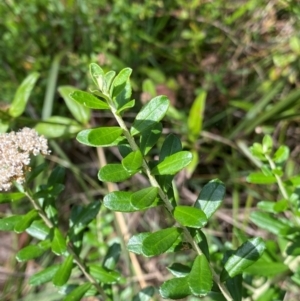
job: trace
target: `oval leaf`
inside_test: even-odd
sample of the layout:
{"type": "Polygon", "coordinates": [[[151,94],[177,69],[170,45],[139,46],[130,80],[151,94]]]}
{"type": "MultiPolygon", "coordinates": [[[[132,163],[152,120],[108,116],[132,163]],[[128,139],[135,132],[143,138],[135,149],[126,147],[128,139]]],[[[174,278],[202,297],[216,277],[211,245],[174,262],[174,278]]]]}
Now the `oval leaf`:
{"type": "Polygon", "coordinates": [[[160,163],[157,166],[152,169],[151,173],[154,175],[172,175],[183,169],[185,167],[192,161],[192,153],[188,151],[181,151],[167,157],[160,163]]]}
{"type": "Polygon", "coordinates": [[[77,121],[83,124],[87,124],[89,122],[90,118],[90,111],[88,108],[81,105],[70,97],[70,94],[77,88],[75,88],[71,86],[59,86],[58,90],[60,94],[63,98],[68,108],[74,117],[77,121]]]}
{"type": "Polygon", "coordinates": [[[20,250],[16,255],[16,259],[20,262],[25,262],[32,259],[39,257],[44,254],[44,253],[46,249],[44,248],[42,248],[38,245],[30,245],[20,250]]]}
{"type": "Polygon", "coordinates": [[[89,129],[81,131],[77,136],[76,139],[81,143],[90,146],[97,147],[101,146],[104,147],[116,145],[123,139],[119,139],[123,132],[121,128],[117,127],[103,127],[101,128],[89,129]]]}
{"type": "Polygon", "coordinates": [[[122,160],[122,164],[125,169],[130,172],[138,171],[142,166],[143,162],[143,157],[140,151],[138,150],[130,153],[122,160]]]}
{"type": "Polygon", "coordinates": [[[272,184],[277,182],[275,176],[269,175],[265,175],[264,173],[260,172],[255,172],[248,175],[247,180],[249,183],[258,184],[272,184]]]}
{"type": "Polygon", "coordinates": [[[115,191],[106,195],[105,196],[103,200],[103,205],[107,208],[114,211],[125,212],[133,212],[138,210],[134,207],[133,207],[130,201],[131,201],[131,197],[132,193],[130,192],[119,191],[115,191]]]}
{"type": "Polygon", "coordinates": [[[144,155],[148,153],[151,149],[157,142],[161,135],[162,131],[162,124],[160,123],[156,123],[151,127],[147,129],[148,130],[142,132],[140,138],[140,149],[141,151],[144,155]]]}
{"type": "Polygon", "coordinates": [[[175,210],[174,211],[174,218],[182,225],[187,227],[198,228],[202,228],[207,222],[207,218],[204,212],[200,209],[188,206],[176,206],[175,210]]]}
{"type": "Polygon", "coordinates": [[[156,187],[150,187],[143,189],[136,192],[131,195],[130,201],[133,207],[139,209],[145,209],[149,207],[155,200],[157,196],[158,192],[158,188],[156,187]]]}
{"type": "Polygon", "coordinates": [[[37,72],[35,72],[30,74],[26,77],[18,88],[16,92],[12,103],[9,109],[9,115],[13,117],[17,117],[21,115],[24,111],[29,98],[31,92],[40,74],[37,72]]]}
{"type": "Polygon", "coordinates": [[[142,250],[144,255],[147,256],[153,256],[161,254],[168,250],[173,244],[181,234],[181,229],[175,227],[173,228],[169,228],[155,232],[151,234],[143,240],[142,244],[143,244],[142,250]]]}
{"type": "Polygon", "coordinates": [[[55,274],[52,281],[55,286],[62,286],[65,284],[66,284],[70,277],[72,269],[73,269],[73,256],[71,255],[69,255],[64,261],[59,268],[55,274]]]}
{"type": "Polygon", "coordinates": [[[112,284],[117,282],[121,277],[119,273],[115,271],[104,268],[97,264],[90,264],[89,267],[89,271],[92,276],[96,278],[99,282],[103,283],[112,284]]]}
{"type": "Polygon", "coordinates": [[[165,158],[170,156],[178,152],[182,151],[182,146],[181,141],[178,136],[173,134],[169,134],[164,141],[159,155],[159,162],[162,162],[165,158]]]}
{"type": "Polygon", "coordinates": [[[78,103],[87,108],[94,109],[102,110],[106,110],[109,109],[109,105],[105,102],[96,97],[91,94],[90,93],[78,90],[75,90],[77,91],[73,91],[70,95],[70,99],[71,98],[78,103]]]}
{"type": "Polygon", "coordinates": [[[229,277],[233,278],[235,276],[244,272],[244,270],[250,266],[260,258],[263,253],[265,249],[265,243],[261,238],[257,237],[247,241],[243,244],[235,251],[233,255],[230,256],[225,264],[222,272],[220,277],[223,282],[229,277]]]}
{"type": "Polygon", "coordinates": [[[125,180],[131,177],[134,173],[135,172],[130,172],[125,169],[122,164],[108,164],[103,167],[100,170],[98,174],[98,178],[100,181],[107,182],[120,182],[125,180]]]}
{"type": "Polygon", "coordinates": [[[1,193],[0,196],[0,204],[2,203],[6,203],[16,201],[21,199],[24,198],[25,194],[21,192],[16,192],[14,193],[1,193]]]}
{"type": "Polygon", "coordinates": [[[132,301],[148,301],[152,300],[153,295],[154,297],[155,291],[154,287],[150,287],[152,286],[148,287],[147,287],[139,291],[140,292],[136,295],[134,297],[132,301]]]}
{"type": "Polygon", "coordinates": [[[204,255],[198,255],[194,261],[190,274],[188,276],[188,284],[192,293],[197,296],[202,296],[206,295],[210,292],[213,285],[213,278],[209,263],[204,255]]]}
{"type": "Polygon", "coordinates": [[[141,255],[143,254],[143,242],[145,238],[151,235],[151,233],[149,232],[145,232],[134,235],[130,238],[127,244],[127,247],[128,251],[129,251],[136,254],[141,255]]]}
{"type": "Polygon", "coordinates": [[[53,253],[54,253],[58,255],[62,255],[66,252],[67,248],[66,241],[62,234],[61,233],[59,229],[55,228],[54,231],[52,242],[52,245],[51,245],[53,253]]]}
{"type": "Polygon", "coordinates": [[[160,295],[164,298],[167,299],[174,299],[172,300],[180,299],[184,298],[192,294],[191,293],[188,283],[187,278],[188,277],[183,277],[179,278],[176,278],[168,280],[167,281],[163,283],[159,290],[160,295]]]}
{"type": "Polygon", "coordinates": [[[156,123],[160,121],[163,118],[167,111],[169,106],[169,101],[167,97],[165,96],[160,96],[153,98],[150,102],[145,105],[137,115],[133,123],[131,130],[131,134],[134,135],[146,130],[150,127],[151,127],[156,123]]]}
{"type": "Polygon", "coordinates": [[[125,87],[128,80],[132,72],[132,69],[128,68],[123,68],[114,79],[112,85],[111,90],[112,88],[111,94],[113,98],[120,94],[125,87]]]}
{"type": "Polygon", "coordinates": [[[207,218],[208,220],[220,206],[222,203],[223,199],[225,195],[225,186],[220,180],[216,179],[211,181],[203,187],[194,205],[194,207],[199,208],[204,212],[207,218]]]}
{"type": "Polygon", "coordinates": [[[64,301],[80,301],[87,291],[91,288],[92,284],[90,283],[85,283],[77,287],[69,294],[62,300],[64,301]]]}
{"type": "Polygon", "coordinates": [[[10,216],[5,218],[1,218],[0,221],[0,231],[13,231],[15,227],[15,225],[23,219],[23,216],[13,215],[15,216],[10,216]]]}

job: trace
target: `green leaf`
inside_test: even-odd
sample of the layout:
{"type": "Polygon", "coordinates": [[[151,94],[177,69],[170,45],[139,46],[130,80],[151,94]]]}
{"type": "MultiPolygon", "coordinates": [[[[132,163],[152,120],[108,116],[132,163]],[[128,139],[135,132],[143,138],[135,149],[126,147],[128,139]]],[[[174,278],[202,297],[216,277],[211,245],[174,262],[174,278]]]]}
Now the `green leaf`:
{"type": "Polygon", "coordinates": [[[180,263],[174,263],[170,266],[166,268],[176,277],[184,277],[188,275],[190,273],[191,269],[191,268],[187,266],[180,263]]]}
{"type": "Polygon", "coordinates": [[[175,300],[184,298],[192,294],[190,290],[190,288],[188,284],[188,278],[186,277],[183,277],[179,278],[175,278],[168,280],[162,284],[162,285],[159,290],[160,295],[164,298],[167,299],[171,299],[175,300]]]}
{"type": "Polygon", "coordinates": [[[261,238],[257,237],[256,238],[250,239],[241,245],[228,259],[225,264],[222,272],[220,277],[221,281],[225,281],[229,277],[233,278],[235,276],[244,272],[244,270],[250,266],[261,257],[265,249],[265,243],[261,238]]]}
{"type": "Polygon", "coordinates": [[[117,106],[118,111],[117,111],[118,113],[126,109],[126,108],[134,106],[135,101],[131,100],[132,90],[131,86],[130,81],[127,81],[125,86],[123,90],[119,93],[115,99],[114,99],[117,106]]]}
{"type": "Polygon", "coordinates": [[[286,161],[289,157],[290,151],[288,147],[284,145],[281,145],[277,150],[274,155],[273,159],[275,163],[282,163],[286,161]]]}
{"type": "Polygon", "coordinates": [[[36,285],[40,285],[48,282],[52,280],[53,277],[59,268],[59,265],[53,265],[49,267],[44,269],[41,271],[33,275],[29,278],[29,284],[34,286],[36,285]]]}
{"type": "Polygon", "coordinates": [[[153,202],[154,202],[157,197],[158,192],[158,188],[156,187],[149,187],[140,190],[136,192],[131,195],[130,201],[133,207],[140,210],[149,208],[153,202]]]}
{"type": "Polygon", "coordinates": [[[182,225],[187,227],[198,228],[202,228],[207,222],[207,218],[205,214],[201,209],[193,207],[187,206],[176,206],[175,210],[174,211],[174,217],[178,223],[179,222],[182,225]]]}
{"type": "Polygon", "coordinates": [[[25,194],[21,192],[17,192],[13,193],[0,193],[0,204],[2,203],[6,203],[16,201],[21,199],[24,198],[25,194]]]}
{"type": "Polygon", "coordinates": [[[143,158],[142,153],[138,150],[137,150],[130,153],[123,159],[122,158],[122,162],[121,162],[124,168],[129,172],[135,172],[139,170],[142,166],[143,162],[143,158]]]}
{"type": "Polygon", "coordinates": [[[44,163],[40,164],[30,171],[31,172],[26,173],[26,181],[25,181],[27,185],[33,181],[40,173],[45,171],[46,169],[47,171],[47,166],[48,166],[45,161],[44,163]]]}
{"type": "Polygon", "coordinates": [[[156,123],[151,127],[141,133],[140,140],[140,149],[143,154],[146,155],[152,148],[157,142],[161,135],[162,131],[162,124],[160,123],[156,123]]]}
{"type": "Polygon", "coordinates": [[[169,134],[164,141],[159,155],[159,162],[161,162],[166,158],[172,155],[181,151],[182,150],[182,146],[181,141],[178,136],[173,134],[169,134]]]}
{"type": "MultiPolygon", "coordinates": [[[[106,195],[103,200],[103,205],[107,208],[114,211],[125,212],[132,212],[139,211],[139,209],[138,209],[131,204],[131,197],[133,193],[132,192],[116,191],[106,195]]],[[[161,199],[156,198],[155,200],[148,208],[150,208],[161,205],[162,203],[161,199]]]]}
{"type": "Polygon", "coordinates": [[[3,218],[0,219],[0,231],[13,231],[15,227],[15,226],[18,222],[22,221],[23,217],[24,216],[18,215],[13,215],[15,216],[11,216],[3,218]]]}
{"type": "Polygon", "coordinates": [[[181,234],[181,229],[174,227],[173,228],[169,228],[155,232],[151,234],[143,240],[143,245],[142,250],[144,255],[147,256],[153,256],[161,254],[168,250],[181,234]]]}
{"type": "Polygon", "coordinates": [[[73,222],[73,224],[72,228],[74,229],[74,233],[77,234],[86,228],[86,227],[89,223],[95,219],[99,212],[101,206],[101,202],[99,201],[95,201],[91,203],[82,210],[73,222]]]}
{"type": "Polygon", "coordinates": [[[198,255],[194,261],[190,274],[188,276],[188,284],[193,295],[199,296],[203,296],[208,294],[211,290],[213,285],[213,278],[209,263],[204,255],[198,255]]]}
{"type": "Polygon", "coordinates": [[[16,92],[13,100],[9,109],[9,115],[13,117],[17,117],[21,115],[25,110],[30,94],[40,74],[37,72],[35,72],[30,74],[26,77],[18,88],[16,92]]]}
{"type": "Polygon", "coordinates": [[[105,102],[101,100],[93,95],[87,92],[76,90],[70,94],[70,98],[71,98],[78,103],[85,107],[90,109],[105,110],[109,109],[109,105],[105,102]]]}
{"type": "Polygon", "coordinates": [[[140,290],[138,294],[134,296],[132,301],[148,301],[152,300],[153,295],[154,297],[155,291],[154,287],[147,287],[141,290],[140,290]]]}
{"type": "Polygon", "coordinates": [[[285,233],[290,227],[277,218],[275,218],[271,215],[267,213],[255,211],[251,213],[250,218],[252,222],[260,228],[268,231],[276,235],[280,235],[281,233],[285,233]]]}
{"type": "Polygon", "coordinates": [[[65,239],[58,228],[54,228],[54,230],[52,242],[52,252],[56,254],[57,255],[62,255],[66,252],[67,248],[66,241],[65,239]]]}
{"type": "Polygon", "coordinates": [[[117,127],[103,127],[101,128],[89,129],[79,132],[76,138],[80,143],[90,146],[98,147],[100,146],[104,147],[116,145],[122,140],[121,137],[123,131],[121,128],[117,127]]]}
{"type": "Polygon", "coordinates": [[[96,85],[100,90],[101,92],[105,87],[104,72],[102,68],[98,65],[94,63],[90,64],[90,74],[93,80],[96,85]]]}
{"type": "Polygon", "coordinates": [[[120,243],[118,243],[114,242],[109,248],[107,252],[103,261],[103,267],[111,270],[115,269],[120,257],[121,253],[121,247],[120,243]]]}
{"type": "Polygon", "coordinates": [[[89,267],[89,271],[92,276],[96,278],[99,282],[107,284],[112,284],[118,282],[118,281],[121,277],[119,273],[115,271],[107,269],[103,267],[102,267],[98,264],[91,264],[87,267],[89,267]]]}
{"type": "Polygon", "coordinates": [[[38,212],[35,210],[31,210],[25,215],[23,217],[20,221],[15,224],[14,230],[16,233],[20,233],[25,231],[26,229],[30,227],[30,226],[33,222],[34,221],[39,218],[38,212]]]}
{"type": "Polygon", "coordinates": [[[168,157],[167,157],[155,167],[150,172],[154,175],[172,175],[183,169],[185,167],[192,161],[192,154],[188,151],[180,151],[168,157]]]}
{"type": "Polygon", "coordinates": [[[132,72],[132,69],[128,68],[123,68],[114,79],[111,87],[112,91],[111,92],[112,98],[114,98],[121,93],[124,88],[125,88],[127,81],[129,81],[129,78],[132,72]]]}
{"type": "Polygon", "coordinates": [[[63,184],[64,183],[66,170],[64,167],[57,165],[52,171],[49,178],[48,177],[47,185],[63,184]]]}
{"type": "Polygon", "coordinates": [[[69,255],[60,266],[53,278],[52,281],[55,286],[62,286],[66,284],[70,277],[73,267],[73,256],[71,255],[69,255]]]}
{"type": "Polygon", "coordinates": [[[40,240],[45,240],[48,236],[50,232],[49,227],[46,226],[43,220],[36,220],[31,224],[29,228],[26,229],[26,232],[31,236],[40,240]]]}
{"type": "Polygon", "coordinates": [[[82,130],[82,125],[72,119],[66,117],[58,116],[52,116],[48,118],[39,123],[35,126],[35,130],[41,135],[43,135],[47,138],[58,138],[68,136],[70,136],[77,133],[81,130],[82,130]]]}
{"type": "Polygon", "coordinates": [[[65,301],[78,301],[82,300],[82,298],[85,294],[92,286],[92,284],[90,283],[85,283],[77,287],[69,294],[62,300],[65,301]]]}
{"type": "Polygon", "coordinates": [[[146,130],[150,127],[151,127],[156,123],[160,121],[163,118],[167,111],[169,106],[169,101],[167,97],[165,96],[159,96],[154,98],[144,106],[141,110],[137,115],[133,123],[131,130],[131,135],[135,135],[146,130]]]}
{"type": "MultiPolygon", "coordinates": [[[[16,257],[16,259],[20,262],[25,262],[32,259],[39,257],[44,254],[47,249],[48,248],[42,247],[38,244],[39,245],[30,245],[24,248],[17,252],[16,257]]],[[[50,244],[49,247],[50,249],[50,244]]]]}
{"type": "Polygon", "coordinates": [[[275,176],[270,176],[272,175],[266,176],[264,173],[260,172],[253,172],[255,173],[251,173],[247,178],[247,180],[249,183],[258,184],[271,184],[276,183],[276,179],[275,176]]]}
{"type": "Polygon", "coordinates": [[[118,109],[117,112],[119,114],[127,109],[131,108],[135,106],[135,100],[133,100],[135,99],[131,100],[123,105],[123,106],[118,109]]]}
{"type": "Polygon", "coordinates": [[[273,141],[271,136],[269,135],[265,135],[262,142],[263,153],[266,154],[270,154],[272,150],[273,145],[273,141]]]}
{"type": "Polygon", "coordinates": [[[113,81],[116,75],[116,72],[114,71],[108,71],[104,76],[107,87],[107,89],[110,89],[113,81]]]}
{"type": "Polygon", "coordinates": [[[130,172],[125,169],[122,164],[107,164],[99,170],[98,177],[99,180],[105,182],[121,182],[131,177],[135,172],[130,172]]]}
{"type": "Polygon", "coordinates": [[[132,236],[129,240],[127,244],[127,247],[128,251],[129,251],[136,254],[141,255],[143,254],[143,240],[152,234],[149,232],[143,232],[132,236]]]}
{"type": "Polygon", "coordinates": [[[91,113],[89,108],[86,107],[81,105],[73,99],[70,95],[75,89],[76,91],[76,88],[71,86],[59,86],[58,90],[60,94],[63,98],[68,108],[72,114],[75,119],[79,122],[83,124],[87,124],[89,122],[91,113]]]}
{"type": "Polygon", "coordinates": [[[206,184],[202,189],[194,205],[196,208],[200,208],[205,214],[208,220],[221,205],[224,197],[225,195],[225,186],[220,180],[216,179],[215,179],[206,184]]]}
{"type": "Polygon", "coordinates": [[[196,140],[199,136],[201,132],[202,128],[203,118],[205,107],[207,92],[203,90],[202,89],[193,103],[189,113],[188,120],[188,137],[191,142],[195,142],[196,140]]]}

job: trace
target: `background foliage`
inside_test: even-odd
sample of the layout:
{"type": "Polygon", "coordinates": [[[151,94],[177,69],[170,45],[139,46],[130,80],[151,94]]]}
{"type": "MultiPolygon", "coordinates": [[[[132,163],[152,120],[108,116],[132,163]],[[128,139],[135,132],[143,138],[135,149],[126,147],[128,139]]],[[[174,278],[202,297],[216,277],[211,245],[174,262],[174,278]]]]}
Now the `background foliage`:
{"type": "MultiPolygon", "coordinates": [[[[95,152],[79,145],[73,137],[89,120],[83,118],[80,125],[61,118],[72,118],[72,114],[63,98],[66,87],[71,86],[84,90],[93,83],[87,75],[87,65],[92,62],[98,63],[107,71],[112,69],[118,71],[127,66],[134,70],[132,77],[133,91],[138,108],[152,97],[163,93],[169,97],[173,108],[164,124],[165,131],[178,134],[185,148],[199,155],[197,163],[176,181],[183,204],[189,204],[210,179],[218,178],[224,182],[227,190],[224,206],[210,223],[208,232],[210,246],[217,261],[230,245],[235,249],[247,238],[258,234],[267,240],[269,252],[264,264],[276,263],[272,274],[261,275],[256,271],[249,272],[247,290],[257,291],[252,300],[268,300],[259,290],[264,282],[269,300],[280,299],[288,291],[286,298],[291,299],[299,292],[297,276],[291,281],[284,281],[292,271],[279,264],[285,261],[283,256],[284,242],[278,236],[278,228],[271,230],[258,223],[266,216],[258,216],[255,223],[248,217],[259,201],[281,200],[280,191],[270,178],[267,186],[259,186],[267,181],[252,174],[262,167],[263,157],[251,154],[249,147],[255,142],[261,143],[264,134],[272,135],[275,148],[285,144],[290,148],[290,154],[282,166],[284,180],[290,179],[299,173],[298,121],[299,117],[299,69],[298,58],[300,51],[299,23],[300,13],[297,1],[264,1],[260,0],[236,1],[155,1],[105,1],[99,0],[83,1],[35,0],[13,1],[5,0],[0,3],[0,51],[1,109],[12,103],[17,89],[29,73],[37,83],[32,90],[25,113],[19,116],[17,111],[9,123],[9,129],[39,125],[40,131],[52,138],[52,167],[57,163],[67,168],[66,187],[59,200],[63,204],[58,218],[65,223],[71,207],[104,196],[107,189],[97,182],[98,160],[95,152]],[[261,281],[257,287],[249,280],[254,274],[261,281]],[[284,276],[278,286],[274,285],[279,270],[284,276]],[[200,112],[200,123],[195,124],[194,111],[200,112]],[[40,122],[51,117],[52,128],[40,122]],[[67,132],[54,124],[69,124],[67,132]]],[[[1,248],[3,272],[1,300],[26,300],[48,298],[51,286],[45,288],[46,295],[28,285],[27,276],[53,260],[52,256],[17,264],[8,246],[17,251],[29,243],[29,235],[9,236],[3,233],[6,244],[1,248]]],[[[115,231],[112,225],[113,215],[107,212],[100,215],[96,223],[91,225],[86,236],[85,252],[90,258],[107,253],[107,243],[113,245],[115,231]],[[95,232],[99,239],[97,243],[94,239],[95,232]]],[[[162,267],[170,263],[164,256],[157,261],[140,259],[143,271],[151,276],[149,282],[155,285],[169,278],[162,267]]],[[[137,229],[146,231],[162,226],[159,215],[150,213],[141,220],[138,216],[127,226],[132,233],[137,229]]],[[[92,113],[92,125],[114,125],[114,121],[108,114],[92,113]]],[[[14,202],[10,207],[2,204],[2,216],[15,212],[24,213],[29,209],[14,202]]],[[[137,285],[133,277],[131,285],[119,295],[121,300],[134,294],[137,285]]],[[[120,267],[126,274],[130,268],[126,256],[120,267]]],[[[284,205],[278,209],[267,207],[268,212],[283,214],[284,205]]],[[[107,161],[113,161],[115,155],[112,150],[106,153],[107,161]]],[[[124,184],[125,188],[140,185],[134,181],[124,184]]],[[[298,189],[297,180],[292,180],[293,188],[298,189]]],[[[1,118],[2,127],[6,118],[5,113],[1,118]]],[[[59,299],[59,295],[53,294],[53,300],[59,299]]],[[[126,118],[134,119],[130,114],[126,118]]]]}

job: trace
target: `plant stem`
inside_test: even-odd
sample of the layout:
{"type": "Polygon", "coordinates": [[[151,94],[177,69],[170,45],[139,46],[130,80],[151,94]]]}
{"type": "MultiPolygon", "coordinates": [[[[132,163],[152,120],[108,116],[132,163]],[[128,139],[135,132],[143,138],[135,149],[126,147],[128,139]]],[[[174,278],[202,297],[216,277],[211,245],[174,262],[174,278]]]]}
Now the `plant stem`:
{"type": "MultiPolygon", "coordinates": [[[[144,172],[148,178],[151,185],[158,188],[158,193],[164,203],[166,208],[170,213],[173,217],[172,211],[173,213],[174,208],[169,199],[167,195],[163,190],[159,184],[156,179],[151,173],[151,171],[145,159],[143,159],[142,167],[144,172]]],[[[109,102],[111,110],[116,120],[123,131],[124,136],[125,136],[132,150],[135,151],[140,150],[138,145],[136,144],[135,140],[131,135],[123,119],[117,112],[112,100],[110,98],[109,102]]],[[[216,283],[223,294],[227,301],[231,301],[233,300],[229,292],[223,283],[220,281],[218,276],[211,265],[210,265],[215,283],[216,283]]],[[[187,228],[181,225],[181,227],[187,240],[192,246],[195,251],[198,255],[202,255],[202,251],[191,235],[187,228]]]]}
{"type": "MultiPolygon", "coordinates": [[[[67,250],[73,257],[74,261],[89,282],[94,285],[94,286],[97,290],[104,300],[109,300],[103,289],[98,283],[96,279],[88,272],[86,267],[85,265],[80,258],[73,249],[71,245],[67,244],[67,250]]],[[[54,228],[55,226],[52,222],[47,216],[40,205],[39,204],[32,196],[30,192],[25,188],[24,187],[24,192],[25,194],[32,204],[34,208],[38,213],[45,223],[50,229],[54,228]]]]}

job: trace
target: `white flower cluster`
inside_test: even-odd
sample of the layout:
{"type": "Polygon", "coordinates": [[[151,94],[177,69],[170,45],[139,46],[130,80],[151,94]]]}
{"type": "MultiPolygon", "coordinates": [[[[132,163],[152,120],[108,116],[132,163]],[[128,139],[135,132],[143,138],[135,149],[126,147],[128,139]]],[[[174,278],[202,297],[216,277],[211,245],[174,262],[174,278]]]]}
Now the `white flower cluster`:
{"type": "Polygon", "coordinates": [[[4,190],[6,191],[10,189],[14,180],[20,184],[24,182],[25,178],[25,172],[29,170],[30,156],[32,154],[36,156],[37,154],[47,155],[51,152],[48,149],[47,140],[43,136],[39,136],[35,130],[26,127],[18,132],[13,132],[8,133],[0,134],[0,191],[4,190]]]}

